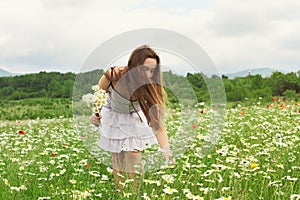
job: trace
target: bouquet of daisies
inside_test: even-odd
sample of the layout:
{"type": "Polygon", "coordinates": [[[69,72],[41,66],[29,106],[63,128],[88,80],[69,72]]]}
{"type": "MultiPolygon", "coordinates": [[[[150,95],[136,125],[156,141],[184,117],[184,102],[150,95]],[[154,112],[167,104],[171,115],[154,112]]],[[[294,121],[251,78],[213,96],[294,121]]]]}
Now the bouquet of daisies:
{"type": "Polygon", "coordinates": [[[93,106],[93,111],[95,112],[96,116],[99,116],[99,114],[103,105],[107,104],[106,97],[107,99],[107,96],[106,91],[100,88],[99,85],[94,85],[93,84],[92,89],[94,92],[93,94],[89,93],[82,96],[82,100],[88,104],[93,106]]]}

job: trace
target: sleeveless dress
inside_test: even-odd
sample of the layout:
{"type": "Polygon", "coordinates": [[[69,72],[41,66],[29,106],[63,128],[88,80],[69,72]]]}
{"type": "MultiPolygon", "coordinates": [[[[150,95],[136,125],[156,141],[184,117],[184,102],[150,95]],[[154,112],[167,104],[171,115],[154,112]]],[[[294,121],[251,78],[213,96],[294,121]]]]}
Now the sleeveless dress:
{"type": "Polygon", "coordinates": [[[118,153],[122,151],[126,151],[143,150],[150,147],[152,145],[158,143],[154,133],[151,127],[147,124],[147,120],[137,101],[133,101],[131,105],[131,101],[122,96],[113,88],[112,84],[108,87],[107,104],[102,107],[101,113],[102,117],[101,120],[101,124],[99,127],[100,139],[98,143],[98,146],[107,151],[114,153],[118,153]],[[141,117],[142,121],[140,120],[139,116],[141,117]],[[132,107],[135,106],[135,109],[132,107]]]}

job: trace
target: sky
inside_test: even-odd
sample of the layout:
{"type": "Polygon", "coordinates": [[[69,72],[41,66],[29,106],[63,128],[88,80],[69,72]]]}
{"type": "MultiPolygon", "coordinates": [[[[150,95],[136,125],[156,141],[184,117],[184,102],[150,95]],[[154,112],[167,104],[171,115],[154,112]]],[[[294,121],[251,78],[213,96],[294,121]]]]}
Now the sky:
{"type": "MultiPolygon", "coordinates": [[[[0,0],[0,68],[13,73],[35,73],[41,71],[77,72],[82,71],[82,65],[88,57],[98,46],[115,36],[128,31],[145,28],[155,28],[171,30],[186,36],[195,42],[205,51],[220,73],[226,73],[239,71],[247,69],[267,67],[288,71],[298,71],[300,67],[300,0],[253,0],[249,1],[241,0],[213,0],[209,1],[203,0],[128,0],[124,1],[84,0],[0,0]]],[[[174,65],[181,66],[184,70],[183,62],[177,57],[162,53],[164,64],[169,66],[174,65]]],[[[127,56],[119,61],[126,63],[127,56]]]]}

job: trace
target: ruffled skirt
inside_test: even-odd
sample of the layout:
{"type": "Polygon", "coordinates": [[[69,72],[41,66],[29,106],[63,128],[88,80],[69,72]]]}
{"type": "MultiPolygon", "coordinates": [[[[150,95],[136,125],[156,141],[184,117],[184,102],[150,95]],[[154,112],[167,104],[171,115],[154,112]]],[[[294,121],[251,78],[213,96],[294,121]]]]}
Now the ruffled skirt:
{"type": "Polygon", "coordinates": [[[100,139],[98,143],[98,146],[107,151],[115,153],[118,153],[122,151],[131,151],[138,150],[140,151],[150,147],[154,144],[157,144],[157,140],[154,133],[153,134],[152,128],[148,126],[146,118],[143,112],[141,111],[138,112],[143,121],[142,123],[137,113],[123,113],[117,112],[106,107],[103,107],[101,111],[102,118],[101,119],[101,124],[99,127],[100,139]]]}

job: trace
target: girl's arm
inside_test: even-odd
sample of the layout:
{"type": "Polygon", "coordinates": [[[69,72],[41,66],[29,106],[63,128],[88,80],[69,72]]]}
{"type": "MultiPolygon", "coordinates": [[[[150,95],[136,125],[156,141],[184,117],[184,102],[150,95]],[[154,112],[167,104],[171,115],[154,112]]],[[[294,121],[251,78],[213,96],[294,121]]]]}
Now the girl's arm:
{"type": "MultiPolygon", "coordinates": [[[[167,162],[169,161],[172,155],[172,153],[169,147],[168,138],[167,133],[165,127],[162,128],[158,131],[154,132],[155,134],[161,149],[162,154],[163,152],[164,157],[167,162]]],[[[176,162],[173,159],[172,163],[176,162]]]]}
{"type": "Polygon", "coordinates": [[[168,143],[168,138],[167,133],[165,127],[161,128],[161,129],[157,131],[153,130],[157,139],[161,149],[162,149],[166,148],[169,144],[168,143]]]}
{"type": "Polygon", "coordinates": [[[149,115],[151,120],[149,125],[153,128],[152,129],[155,135],[160,146],[161,152],[163,152],[164,158],[165,158],[167,162],[172,155],[169,146],[168,138],[166,129],[164,123],[164,109],[161,105],[155,104],[157,105],[152,106],[149,111],[149,115]]]}
{"type": "Polygon", "coordinates": [[[101,77],[98,83],[99,87],[107,92],[108,87],[110,84],[110,80],[107,79],[105,75],[101,75],[103,76],[101,77]]]}

